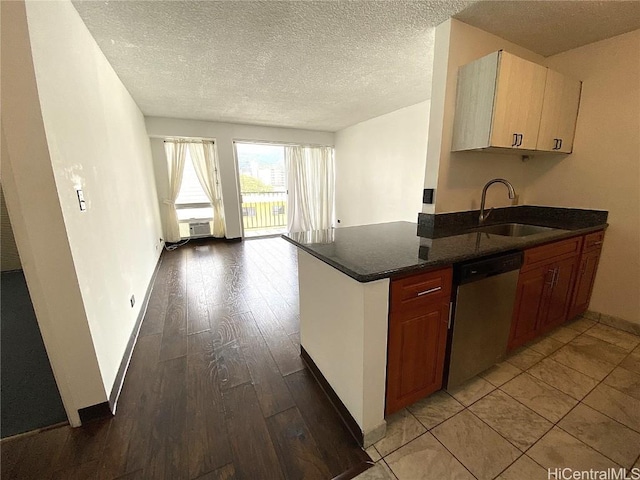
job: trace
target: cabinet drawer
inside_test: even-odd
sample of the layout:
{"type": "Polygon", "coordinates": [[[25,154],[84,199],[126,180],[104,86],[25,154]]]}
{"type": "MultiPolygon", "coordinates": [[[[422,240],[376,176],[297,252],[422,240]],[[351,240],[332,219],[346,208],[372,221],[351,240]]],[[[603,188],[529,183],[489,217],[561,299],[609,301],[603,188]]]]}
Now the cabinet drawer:
{"type": "Polygon", "coordinates": [[[521,271],[527,271],[542,265],[547,262],[561,260],[570,256],[579,254],[582,241],[582,237],[575,237],[569,239],[529,249],[525,251],[524,260],[521,271]]]}
{"type": "Polygon", "coordinates": [[[601,248],[603,243],[604,235],[604,231],[600,231],[585,235],[584,242],[583,251],[586,252],[597,250],[601,248]]]}
{"type": "Polygon", "coordinates": [[[391,311],[397,311],[419,307],[427,304],[434,299],[438,299],[449,297],[451,293],[452,273],[452,267],[447,268],[414,275],[394,280],[391,283],[391,311]]]}

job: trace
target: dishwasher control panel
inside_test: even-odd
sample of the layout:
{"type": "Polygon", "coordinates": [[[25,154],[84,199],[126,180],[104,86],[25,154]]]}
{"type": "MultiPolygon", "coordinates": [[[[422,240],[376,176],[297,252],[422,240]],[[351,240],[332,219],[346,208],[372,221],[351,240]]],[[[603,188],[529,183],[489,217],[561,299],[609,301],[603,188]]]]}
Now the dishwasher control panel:
{"type": "Polygon", "coordinates": [[[523,261],[523,253],[519,251],[484,258],[459,264],[454,267],[454,283],[460,285],[468,283],[492,276],[511,271],[520,269],[523,261]]]}

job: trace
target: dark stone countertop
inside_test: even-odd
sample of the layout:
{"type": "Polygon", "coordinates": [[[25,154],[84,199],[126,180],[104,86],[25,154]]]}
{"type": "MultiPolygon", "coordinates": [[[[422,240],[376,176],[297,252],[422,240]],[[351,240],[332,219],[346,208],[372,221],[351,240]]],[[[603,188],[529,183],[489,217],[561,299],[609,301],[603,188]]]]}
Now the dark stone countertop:
{"type": "MultiPolygon", "coordinates": [[[[471,231],[469,224],[461,224],[457,230],[450,225],[446,226],[448,235],[427,230],[422,223],[397,222],[341,228],[321,231],[291,233],[281,236],[303,250],[360,282],[367,282],[452,264],[503,252],[520,250],[606,228],[606,212],[599,216],[592,216],[581,222],[575,219],[553,219],[553,225],[540,221],[536,222],[520,220],[521,222],[553,227],[553,229],[524,237],[510,237],[471,231]]],[[[497,216],[493,223],[506,222],[503,215],[497,216]]],[[[518,221],[511,217],[507,221],[518,221]]],[[[469,212],[460,212],[467,216],[469,212]]]]}

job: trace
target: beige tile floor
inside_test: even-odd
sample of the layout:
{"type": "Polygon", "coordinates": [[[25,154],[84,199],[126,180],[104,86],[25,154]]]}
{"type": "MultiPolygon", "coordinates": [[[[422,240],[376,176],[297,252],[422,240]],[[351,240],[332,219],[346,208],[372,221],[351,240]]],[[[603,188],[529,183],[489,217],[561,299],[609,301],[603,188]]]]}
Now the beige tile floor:
{"type": "Polygon", "coordinates": [[[580,317],[515,352],[506,361],[491,368],[452,392],[439,391],[388,418],[387,436],[366,450],[376,465],[355,478],[359,480],[479,479],[534,480],[548,478],[548,469],[599,470],[640,467],[640,337],[599,323],[586,317],[580,317]]]}

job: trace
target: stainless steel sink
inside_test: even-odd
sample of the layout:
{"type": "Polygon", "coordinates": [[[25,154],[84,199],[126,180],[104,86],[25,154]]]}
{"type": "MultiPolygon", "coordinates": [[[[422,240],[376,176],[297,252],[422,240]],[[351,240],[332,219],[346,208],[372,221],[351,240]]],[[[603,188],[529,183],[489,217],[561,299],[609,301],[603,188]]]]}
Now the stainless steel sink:
{"type": "Polygon", "coordinates": [[[475,230],[476,231],[491,234],[512,237],[523,237],[553,230],[552,228],[534,225],[515,223],[507,223],[501,224],[480,227],[475,230]]]}

